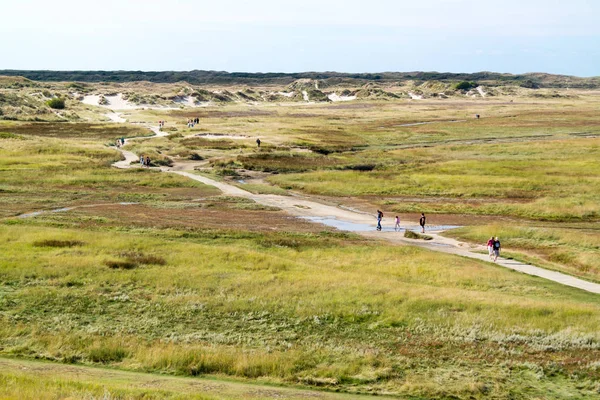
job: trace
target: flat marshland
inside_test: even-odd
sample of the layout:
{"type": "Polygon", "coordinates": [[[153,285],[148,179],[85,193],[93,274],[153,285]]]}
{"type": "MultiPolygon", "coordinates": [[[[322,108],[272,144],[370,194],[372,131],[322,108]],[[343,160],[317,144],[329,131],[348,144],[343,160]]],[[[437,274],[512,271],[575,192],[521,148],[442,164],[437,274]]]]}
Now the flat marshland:
{"type": "MultiPolygon", "coordinates": [[[[34,398],[43,389],[49,398],[77,397],[152,398],[275,398],[283,395],[268,390],[250,395],[246,386],[227,387],[226,380],[405,398],[488,399],[594,398],[600,394],[600,303],[599,296],[487,263],[410,246],[399,246],[295,219],[281,210],[222,193],[218,189],[178,175],[143,168],[117,169],[110,166],[122,157],[113,144],[116,138],[151,135],[143,124],[166,120],[165,137],[131,140],[124,149],[151,156],[155,164],[212,176],[256,193],[307,196],[373,213],[377,209],[412,220],[425,211],[433,224],[450,221],[463,227],[443,234],[478,244],[497,234],[511,257],[594,281],[600,281],[600,204],[599,200],[600,98],[591,91],[563,92],[557,98],[528,95],[414,101],[365,99],[341,104],[224,104],[199,108],[127,110],[128,125],[103,122],[102,109],[73,102],[71,111],[92,120],[75,122],[0,121],[0,355],[16,359],[0,361],[0,398],[34,398]],[[189,380],[165,381],[164,386],[135,385],[132,372],[211,378],[224,389],[188,391],[189,380]],[[75,374],[72,369],[91,366],[115,368],[113,381],[100,373],[75,374]],[[18,371],[9,366],[35,359],[51,362],[18,371]],[[186,119],[198,116],[201,124],[189,129],[186,119]],[[35,369],[44,370],[41,380],[35,380],[35,369]]],[[[294,392],[290,398],[331,395],[324,392],[294,392]]]]}

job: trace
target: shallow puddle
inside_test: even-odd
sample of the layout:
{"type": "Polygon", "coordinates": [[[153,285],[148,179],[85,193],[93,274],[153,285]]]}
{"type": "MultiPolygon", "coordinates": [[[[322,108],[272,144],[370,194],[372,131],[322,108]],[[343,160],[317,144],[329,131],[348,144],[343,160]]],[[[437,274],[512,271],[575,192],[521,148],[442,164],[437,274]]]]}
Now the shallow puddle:
{"type": "MultiPolygon", "coordinates": [[[[320,217],[305,216],[297,218],[323,224],[341,230],[355,232],[363,232],[376,230],[376,221],[372,224],[365,224],[339,220],[334,217],[320,217]]],[[[457,228],[460,226],[444,225],[438,225],[436,226],[426,227],[426,232],[438,232],[457,228]]],[[[401,227],[397,232],[393,226],[387,226],[383,225],[382,230],[384,232],[394,232],[403,233],[407,228],[401,227]]],[[[421,233],[419,228],[408,228],[417,233],[421,233]]]]}

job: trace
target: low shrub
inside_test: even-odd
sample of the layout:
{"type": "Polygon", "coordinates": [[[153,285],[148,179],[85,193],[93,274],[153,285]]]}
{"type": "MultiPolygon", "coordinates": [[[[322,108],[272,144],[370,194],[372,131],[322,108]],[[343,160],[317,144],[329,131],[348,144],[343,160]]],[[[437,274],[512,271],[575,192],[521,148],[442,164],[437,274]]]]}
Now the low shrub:
{"type": "Polygon", "coordinates": [[[46,103],[50,108],[55,109],[64,109],[65,107],[65,100],[62,98],[57,97],[49,100],[46,103]]]}
{"type": "Polygon", "coordinates": [[[475,82],[464,81],[457,84],[456,87],[457,90],[462,90],[467,91],[478,86],[477,85],[475,82]]]}
{"type": "Polygon", "coordinates": [[[109,261],[105,261],[105,265],[112,269],[122,269],[129,270],[134,269],[138,267],[138,263],[128,260],[107,260],[109,261]]]}
{"type": "Polygon", "coordinates": [[[153,255],[149,255],[139,252],[129,251],[131,252],[124,252],[119,255],[124,258],[128,261],[133,263],[145,265],[166,265],[167,263],[165,259],[159,256],[153,255]]]}
{"type": "Polygon", "coordinates": [[[404,236],[406,238],[420,240],[431,240],[434,238],[433,237],[426,235],[421,234],[408,230],[406,230],[404,236]]]}
{"type": "Polygon", "coordinates": [[[62,248],[71,247],[82,246],[86,243],[76,240],[60,240],[48,239],[46,240],[42,240],[34,242],[32,246],[39,247],[49,247],[62,248]]]}
{"type": "Polygon", "coordinates": [[[188,158],[191,160],[196,161],[200,161],[204,160],[204,157],[203,157],[197,153],[191,153],[188,158]]]}

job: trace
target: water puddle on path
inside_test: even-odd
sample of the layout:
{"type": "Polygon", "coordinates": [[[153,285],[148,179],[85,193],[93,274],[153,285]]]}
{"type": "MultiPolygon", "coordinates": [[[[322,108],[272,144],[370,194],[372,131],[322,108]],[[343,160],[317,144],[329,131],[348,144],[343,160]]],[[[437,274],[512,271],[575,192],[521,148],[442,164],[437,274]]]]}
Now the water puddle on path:
{"type": "Polygon", "coordinates": [[[339,220],[333,217],[322,217],[305,216],[297,218],[323,224],[327,226],[333,227],[340,230],[356,232],[370,231],[375,230],[375,225],[354,223],[350,222],[344,221],[339,220]]]}
{"type": "MultiPolygon", "coordinates": [[[[344,231],[359,232],[376,231],[376,223],[370,224],[355,223],[337,219],[334,217],[303,216],[298,218],[309,221],[323,224],[344,231]]],[[[460,226],[444,225],[439,225],[435,226],[426,227],[426,231],[437,232],[458,228],[460,226]]],[[[394,232],[403,233],[407,228],[402,227],[397,232],[393,227],[384,225],[382,231],[385,232],[394,232]]],[[[420,234],[420,228],[408,228],[408,229],[420,234]]]]}

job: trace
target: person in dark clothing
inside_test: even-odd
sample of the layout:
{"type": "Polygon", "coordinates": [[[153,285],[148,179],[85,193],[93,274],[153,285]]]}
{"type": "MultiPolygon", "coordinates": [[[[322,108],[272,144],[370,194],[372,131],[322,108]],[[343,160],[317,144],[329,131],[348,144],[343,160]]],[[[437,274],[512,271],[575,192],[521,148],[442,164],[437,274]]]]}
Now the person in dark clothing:
{"type": "Polygon", "coordinates": [[[498,257],[499,257],[501,248],[501,244],[498,237],[495,237],[493,244],[494,260],[494,262],[496,262],[498,257]]]}
{"type": "Polygon", "coordinates": [[[422,233],[425,233],[425,230],[426,218],[424,214],[425,213],[422,213],[419,222],[420,227],[421,225],[422,233]]]}
{"type": "Polygon", "coordinates": [[[151,162],[150,158],[148,155],[146,158],[146,163],[145,161],[146,167],[148,167],[149,169],[151,162]]]}
{"type": "Polygon", "coordinates": [[[381,224],[383,216],[383,212],[379,210],[377,210],[377,230],[380,231],[382,230],[382,226],[381,224]]]}
{"type": "Polygon", "coordinates": [[[261,140],[258,138],[256,139],[257,147],[260,148],[261,144],[261,140]]]}

